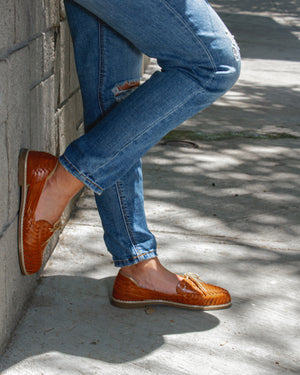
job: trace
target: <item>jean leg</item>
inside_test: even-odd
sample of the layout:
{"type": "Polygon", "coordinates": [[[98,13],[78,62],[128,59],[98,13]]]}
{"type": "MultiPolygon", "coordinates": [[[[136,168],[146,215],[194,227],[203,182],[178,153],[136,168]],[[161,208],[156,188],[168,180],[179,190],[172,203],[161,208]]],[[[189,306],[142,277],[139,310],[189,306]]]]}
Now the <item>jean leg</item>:
{"type": "MultiPolygon", "coordinates": [[[[139,85],[142,55],[130,42],[122,37],[98,18],[70,0],[65,0],[65,5],[74,46],[74,50],[78,75],[80,81],[84,110],[85,129],[88,133],[97,122],[101,120],[120,101],[139,85]]],[[[154,235],[148,230],[144,209],[142,167],[140,159],[119,181],[99,195],[95,194],[97,206],[102,222],[104,230],[104,238],[108,251],[112,254],[115,266],[126,266],[142,260],[151,258],[156,256],[156,243],[154,235]]]]}
{"type": "Polygon", "coordinates": [[[163,71],[156,73],[143,85],[106,115],[99,126],[95,126],[90,132],[72,143],[60,159],[65,168],[76,177],[99,194],[112,185],[130,169],[142,155],[146,152],[168,132],[188,118],[208,106],[227,91],[238,78],[240,69],[240,59],[237,46],[228,30],[206,0],[75,0],[101,18],[115,30],[129,40],[140,50],[158,59],[163,71]]]}

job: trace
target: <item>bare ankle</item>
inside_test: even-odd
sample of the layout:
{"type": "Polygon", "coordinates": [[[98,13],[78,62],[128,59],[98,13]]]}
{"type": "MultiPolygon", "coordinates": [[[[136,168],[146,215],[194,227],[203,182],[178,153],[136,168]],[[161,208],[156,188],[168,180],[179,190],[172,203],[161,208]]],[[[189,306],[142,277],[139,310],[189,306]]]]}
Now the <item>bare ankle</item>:
{"type": "Polygon", "coordinates": [[[48,182],[52,189],[57,193],[64,196],[66,198],[64,199],[69,199],[69,200],[74,196],[82,189],[84,185],[81,181],[76,178],[69,172],[59,163],[59,164],[56,171],[53,175],[49,180],[48,182]]]}
{"type": "Polygon", "coordinates": [[[35,213],[35,217],[36,221],[40,220],[44,220],[48,221],[52,225],[59,220],[64,210],[71,199],[85,184],[82,183],[72,175],[60,164],[59,164],[55,172],[51,177],[46,183],[42,193],[35,213]]]}
{"type": "Polygon", "coordinates": [[[133,278],[137,283],[141,287],[166,293],[175,293],[177,284],[182,278],[174,273],[168,270],[163,266],[161,264],[157,257],[152,259],[146,260],[133,265],[122,268],[122,273],[126,276],[133,278]]]}
{"type": "Polygon", "coordinates": [[[128,276],[144,272],[148,270],[157,270],[159,267],[160,266],[162,267],[157,257],[155,258],[147,259],[132,265],[123,267],[121,269],[123,273],[128,275],[128,276]]]}

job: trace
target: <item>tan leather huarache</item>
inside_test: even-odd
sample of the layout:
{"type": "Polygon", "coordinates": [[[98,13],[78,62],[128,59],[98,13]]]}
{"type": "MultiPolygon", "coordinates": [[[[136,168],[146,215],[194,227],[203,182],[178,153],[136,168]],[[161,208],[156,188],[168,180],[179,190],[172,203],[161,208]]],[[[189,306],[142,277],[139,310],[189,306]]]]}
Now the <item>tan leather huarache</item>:
{"type": "Polygon", "coordinates": [[[183,279],[177,283],[176,294],[167,294],[140,287],[132,278],[125,276],[120,270],[114,283],[111,301],[113,305],[124,308],[128,308],[143,307],[151,305],[168,305],[195,310],[213,310],[231,307],[231,297],[228,291],[220,287],[208,284],[201,280],[197,274],[186,273],[183,279]]]}
{"type": "Polygon", "coordinates": [[[28,275],[38,272],[41,267],[43,259],[43,254],[48,241],[56,230],[61,227],[60,221],[54,225],[44,220],[35,221],[35,213],[38,203],[40,197],[46,182],[54,173],[58,164],[58,159],[54,156],[44,152],[22,150],[19,159],[19,184],[21,187],[21,199],[19,217],[19,226],[18,230],[19,242],[19,261],[21,270],[23,274],[28,275]]]}

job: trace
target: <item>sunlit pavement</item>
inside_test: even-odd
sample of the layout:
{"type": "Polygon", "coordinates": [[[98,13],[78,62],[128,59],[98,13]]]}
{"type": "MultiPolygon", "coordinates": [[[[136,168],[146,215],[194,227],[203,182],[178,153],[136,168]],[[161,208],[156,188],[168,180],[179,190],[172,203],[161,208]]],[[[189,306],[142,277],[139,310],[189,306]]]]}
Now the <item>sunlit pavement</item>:
{"type": "Polygon", "coordinates": [[[232,294],[233,304],[230,309],[204,313],[167,307],[125,310],[111,306],[109,299],[116,270],[102,240],[103,235],[92,193],[85,191],[61,237],[58,245],[47,265],[37,290],[0,363],[1,375],[104,374],[290,374],[300,373],[300,284],[299,280],[300,252],[300,142],[300,115],[299,110],[300,54],[297,24],[296,1],[216,1],[216,7],[239,42],[243,59],[241,79],[230,92],[211,107],[179,127],[144,157],[145,205],[150,228],[157,237],[161,262],[178,273],[197,272],[204,280],[226,287],[232,294]]]}

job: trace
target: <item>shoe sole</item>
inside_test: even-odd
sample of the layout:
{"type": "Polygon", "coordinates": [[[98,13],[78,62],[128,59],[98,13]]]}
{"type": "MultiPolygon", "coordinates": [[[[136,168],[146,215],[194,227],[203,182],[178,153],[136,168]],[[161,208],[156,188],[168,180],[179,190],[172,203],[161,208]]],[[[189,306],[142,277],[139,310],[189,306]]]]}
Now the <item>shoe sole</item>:
{"type": "Polygon", "coordinates": [[[24,258],[23,239],[23,223],[25,207],[27,195],[27,161],[29,153],[29,150],[23,148],[20,153],[19,159],[18,172],[18,182],[21,189],[21,200],[19,213],[18,232],[18,246],[19,262],[21,271],[24,275],[28,275],[26,270],[24,258]]]}
{"type": "Polygon", "coordinates": [[[228,308],[231,306],[231,302],[227,303],[228,304],[217,305],[203,306],[186,304],[163,300],[156,300],[134,301],[124,301],[111,297],[111,304],[117,307],[124,308],[138,308],[145,307],[153,305],[163,305],[177,307],[192,310],[196,310],[205,311],[223,309],[228,308]]]}

